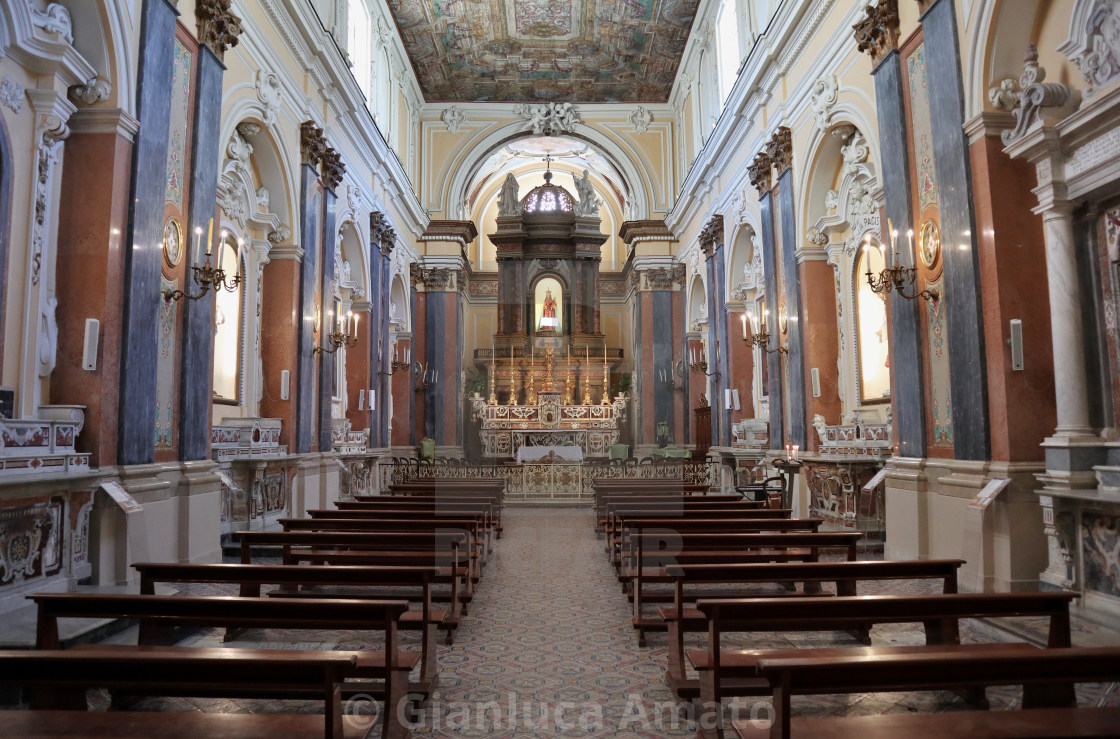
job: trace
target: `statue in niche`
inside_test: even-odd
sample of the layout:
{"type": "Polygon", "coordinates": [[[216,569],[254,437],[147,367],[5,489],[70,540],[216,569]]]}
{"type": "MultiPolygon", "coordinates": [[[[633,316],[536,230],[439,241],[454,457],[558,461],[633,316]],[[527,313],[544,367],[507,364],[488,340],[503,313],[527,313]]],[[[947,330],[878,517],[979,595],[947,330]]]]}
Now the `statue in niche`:
{"type": "Polygon", "coordinates": [[[516,178],[512,173],[508,173],[503,183],[498,200],[498,216],[517,216],[521,214],[521,205],[518,196],[519,187],[516,178]]]}
{"type": "Polygon", "coordinates": [[[557,304],[552,295],[551,289],[547,289],[545,297],[542,304],[542,312],[538,327],[538,330],[545,331],[555,331],[558,327],[557,314],[557,304]]]}

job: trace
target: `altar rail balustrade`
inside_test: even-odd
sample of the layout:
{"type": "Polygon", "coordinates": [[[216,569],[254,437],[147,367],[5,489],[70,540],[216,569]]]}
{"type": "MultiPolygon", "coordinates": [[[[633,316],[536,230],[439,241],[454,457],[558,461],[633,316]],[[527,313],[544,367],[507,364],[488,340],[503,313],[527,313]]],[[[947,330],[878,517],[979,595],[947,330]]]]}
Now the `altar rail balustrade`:
{"type": "Polygon", "coordinates": [[[517,465],[473,464],[420,464],[415,461],[398,461],[378,464],[379,489],[386,492],[391,485],[426,479],[503,479],[506,483],[505,500],[510,501],[593,501],[593,482],[597,479],[681,480],[686,484],[705,484],[715,487],[719,485],[719,463],[714,461],[659,462],[650,464],[612,465],[597,463],[529,463],[517,465]]]}

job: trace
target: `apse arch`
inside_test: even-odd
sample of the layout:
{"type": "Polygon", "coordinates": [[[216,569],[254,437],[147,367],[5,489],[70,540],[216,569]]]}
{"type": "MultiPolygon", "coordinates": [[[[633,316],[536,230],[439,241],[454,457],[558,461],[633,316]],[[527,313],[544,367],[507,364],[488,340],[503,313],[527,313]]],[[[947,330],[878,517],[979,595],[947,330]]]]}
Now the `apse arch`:
{"type": "Polygon", "coordinates": [[[370,294],[369,250],[364,245],[361,231],[358,227],[351,213],[347,213],[339,229],[339,252],[343,260],[339,265],[339,288],[349,289],[354,300],[363,299],[370,294]]]}
{"type": "MultiPolygon", "coordinates": [[[[483,165],[490,156],[503,146],[519,139],[535,137],[533,133],[525,128],[524,122],[514,122],[496,128],[466,147],[452,166],[451,174],[441,195],[444,210],[450,218],[468,218],[470,192],[483,165]]],[[[580,125],[576,131],[566,132],[565,136],[586,141],[616,169],[627,190],[626,195],[632,211],[627,220],[645,220],[653,210],[652,197],[655,179],[650,171],[649,165],[638,151],[630,149],[586,126],[580,125]]]]}
{"type": "Polygon", "coordinates": [[[875,104],[862,92],[842,87],[841,94],[857,94],[864,105],[858,105],[848,100],[841,100],[833,107],[829,125],[824,128],[816,127],[810,136],[807,149],[811,154],[797,160],[798,177],[795,181],[810,184],[800,188],[798,194],[799,200],[797,213],[801,214],[801,230],[802,235],[815,219],[812,213],[819,212],[825,191],[814,185],[814,180],[819,178],[818,170],[822,162],[834,154],[838,156],[841,144],[832,133],[844,125],[854,126],[866,142],[867,153],[866,162],[875,171],[881,171],[879,164],[880,150],[877,119],[874,114],[875,104]]]}
{"type": "Polygon", "coordinates": [[[402,274],[398,273],[393,276],[390,292],[389,317],[391,329],[399,333],[411,331],[411,312],[409,308],[409,296],[402,274]]]}
{"type": "Polygon", "coordinates": [[[723,287],[726,291],[725,295],[731,300],[740,300],[743,296],[735,297],[736,289],[740,287],[748,289],[756,286],[749,277],[751,271],[756,262],[760,262],[757,240],[758,228],[750,219],[744,219],[734,224],[729,232],[727,242],[730,246],[726,283],[723,287]]]}
{"type": "Polygon", "coordinates": [[[703,277],[698,273],[693,276],[689,290],[689,318],[688,325],[689,331],[696,331],[701,330],[701,325],[708,321],[707,292],[703,277]]]}
{"type": "Polygon", "coordinates": [[[294,227],[293,214],[300,213],[297,196],[299,189],[294,173],[299,168],[285,159],[282,152],[293,150],[291,146],[285,147],[276,125],[271,126],[266,123],[266,111],[256,98],[243,97],[235,101],[222,103],[228,112],[223,114],[223,121],[220,133],[223,149],[239,126],[246,122],[256,124],[261,130],[247,138],[254,147],[253,158],[262,182],[270,189],[270,211],[280,218],[280,224],[289,227],[291,234],[285,241],[299,245],[299,229],[294,227]],[[273,189],[277,183],[282,186],[281,198],[273,189]]]}

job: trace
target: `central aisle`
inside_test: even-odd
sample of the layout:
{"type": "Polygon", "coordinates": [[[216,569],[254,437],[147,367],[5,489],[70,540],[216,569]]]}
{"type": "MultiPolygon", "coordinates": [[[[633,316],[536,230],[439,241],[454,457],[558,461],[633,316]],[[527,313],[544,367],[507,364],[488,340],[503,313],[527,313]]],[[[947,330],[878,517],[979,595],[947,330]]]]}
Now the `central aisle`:
{"type": "Polygon", "coordinates": [[[652,648],[638,649],[627,603],[608,563],[602,539],[595,535],[591,508],[506,508],[503,514],[504,533],[485,572],[470,615],[463,620],[452,647],[440,654],[440,688],[420,715],[415,737],[693,737],[696,729],[680,718],[673,727],[669,712],[659,713],[654,704],[675,702],[663,681],[665,660],[664,639],[657,639],[652,648]]]}

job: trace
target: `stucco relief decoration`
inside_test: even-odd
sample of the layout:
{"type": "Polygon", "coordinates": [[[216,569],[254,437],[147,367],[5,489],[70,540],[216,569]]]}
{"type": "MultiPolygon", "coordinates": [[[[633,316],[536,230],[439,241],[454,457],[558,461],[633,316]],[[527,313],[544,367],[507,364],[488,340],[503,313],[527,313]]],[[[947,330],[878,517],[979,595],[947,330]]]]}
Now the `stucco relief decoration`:
{"type": "Polygon", "coordinates": [[[73,98],[88,105],[92,105],[109,98],[112,88],[110,84],[107,80],[95,77],[92,77],[83,84],[74,86],[70,88],[69,93],[73,98]]]}
{"type": "Polygon", "coordinates": [[[371,243],[378,245],[383,255],[388,256],[392,251],[395,245],[396,239],[396,232],[385,215],[379,211],[374,211],[370,213],[370,235],[371,243]]]}
{"type": "Polygon", "coordinates": [[[436,292],[453,292],[456,290],[458,270],[454,270],[449,268],[428,268],[422,270],[422,279],[426,290],[436,292]]]}
{"type": "Polygon", "coordinates": [[[808,229],[806,233],[806,241],[811,244],[822,246],[828,243],[828,236],[824,233],[820,231],[817,227],[813,226],[808,229]]]}
{"type": "Polygon", "coordinates": [[[1017,80],[1013,78],[1005,78],[996,85],[989,88],[988,94],[989,100],[995,108],[1009,112],[1014,111],[1020,103],[1022,92],[1017,80]]]}
{"type": "Polygon", "coordinates": [[[653,117],[649,110],[644,107],[639,105],[630,114],[628,119],[634,127],[634,132],[640,134],[646,132],[653,119],[653,117]]]}
{"type": "Polygon", "coordinates": [[[760,196],[771,189],[771,172],[772,164],[768,155],[764,152],[759,152],[754,158],[748,168],[748,174],[752,185],[757,191],[760,196]]]}
{"type": "Polygon", "coordinates": [[[820,76],[813,84],[810,91],[811,105],[817,127],[822,130],[827,129],[830,122],[832,110],[838,99],[838,83],[836,77],[831,74],[820,76]]]}
{"type": "Polygon", "coordinates": [[[873,65],[877,65],[887,54],[898,47],[899,29],[898,0],[879,0],[878,3],[866,6],[866,17],[853,26],[854,36],[859,51],[870,53],[873,65]]]}
{"type": "Polygon", "coordinates": [[[7,107],[17,114],[22,112],[25,94],[24,87],[10,77],[6,76],[0,82],[0,103],[7,107]]]}
{"type": "Polygon", "coordinates": [[[526,105],[519,106],[515,112],[527,120],[534,134],[540,136],[550,136],[573,132],[577,123],[581,122],[579,112],[569,103],[559,103],[551,102],[544,105],[534,107],[526,105]]]}
{"type": "Polygon", "coordinates": [[[702,229],[699,236],[699,241],[701,249],[706,257],[712,257],[715,248],[723,243],[724,235],[723,219],[722,215],[717,214],[712,216],[702,229]]]}
{"type": "Polygon", "coordinates": [[[1027,45],[1023,72],[1019,81],[1022,89],[1018,107],[1012,112],[1016,122],[1014,127],[1001,133],[1003,144],[1009,145],[1022,137],[1039,118],[1041,111],[1046,108],[1076,108],[1080,101],[1080,93],[1061,83],[1045,82],[1046,73],[1045,68],[1039,65],[1037,48],[1033,42],[1027,45]]]}
{"type": "Polygon", "coordinates": [[[225,49],[238,46],[238,37],[242,32],[241,19],[231,11],[231,0],[196,0],[196,16],[199,42],[209,47],[220,60],[224,59],[225,49]]]}
{"type": "Polygon", "coordinates": [[[56,311],[59,300],[54,296],[48,296],[44,302],[40,313],[38,345],[38,376],[42,378],[48,377],[56,366],[58,341],[58,327],[56,317],[56,311]]]}
{"type": "Polygon", "coordinates": [[[388,4],[427,102],[503,101],[508,102],[560,102],[576,99],[589,102],[667,102],[699,0],[461,0],[453,3],[442,0],[389,0],[388,4]]]}
{"type": "Polygon", "coordinates": [[[44,115],[40,127],[42,131],[39,141],[37,156],[37,174],[35,186],[35,198],[34,221],[32,229],[32,285],[39,285],[42,269],[42,259],[49,232],[47,220],[55,166],[58,162],[63,140],[69,136],[69,130],[61,119],[53,115],[44,115]]]}
{"type": "Polygon", "coordinates": [[[269,232],[266,239],[273,245],[280,244],[290,239],[292,234],[291,228],[286,224],[280,224],[277,228],[269,232]]]}
{"type": "Polygon", "coordinates": [[[256,84],[257,96],[263,107],[263,114],[262,119],[266,126],[272,126],[276,123],[281,97],[281,83],[278,74],[261,70],[257,74],[256,84]]]}
{"type": "Polygon", "coordinates": [[[31,10],[32,25],[50,34],[54,34],[69,43],[73,43],[72,23],[69,12],[64,6],[58,3],[49,3],[46,8],[41,10],[33,6],[31,10]]]}
{"type": "Polygon", "coordinates": [[[1114,0],[1078,0],[1072,14],[1070,37],[1058,50],[1079,66],[1085,81],[1090,85],[1088,95],[1114,81],[1120,76],[1120,5],[1114,0]]]}
{"type": "Polygon", "coordinates": [[[772,163],[776,173],[780,176],[792,164],[792,130],[785,126],[779,126],[766,145],[766,152],[772,163]]]}
{"type": "Polygon", "coordinates": [[[450,133],[454,134],[458,134],[468,119],[464,110],[458,106],[452,106],[442,112],[441,118],[450,133]]]}

